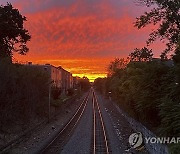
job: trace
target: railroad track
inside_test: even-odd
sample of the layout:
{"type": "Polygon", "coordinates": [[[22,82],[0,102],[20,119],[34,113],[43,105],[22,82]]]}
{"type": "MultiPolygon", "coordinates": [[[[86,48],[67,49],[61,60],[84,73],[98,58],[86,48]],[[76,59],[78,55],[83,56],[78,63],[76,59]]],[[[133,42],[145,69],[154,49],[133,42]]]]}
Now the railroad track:
{"type": "Polygon", "coordinates": [[[68,139],[72,133],[74,129],[75,129],[83,114],[87,105],[89,97],[89,95],[91,91],[91,89],[88,94],[83,101],[79,107],[76,112],[73,116],[69,121],[63,128],[55,137],[47,146],[42,149],[40,153],[45,154],[53,153],[54,154],[59,153],[61,152],[63,147],[66,143],[68,139]]]}
{"type": "MultiPolygon", "coordinates": [[[[27,130],[18,137],[8,143],[2,147],[0,149],[0,154],[8,153],[8,150],[12,149],[14,146],[22,142],[25,138],[30,136],[33,132],[43,125],[47,124],[49,121],[46,119],[44,120],[38,124],[34,126],[27,130]]],[[[58,115],[60,113],[58,112],[49,119],[51,119],[58,115]]]]}
{"type": "Polygon", "coordinates": [[[104,123],[102,115],[99,104],[94,91],[93,92],[93,97],[92,101],[93,105],[93,142],[92,146],[93,152],[91,153],[96,154],[109,154],[110,152],[110,148],[109,148],[107,136],[104,123]]]}

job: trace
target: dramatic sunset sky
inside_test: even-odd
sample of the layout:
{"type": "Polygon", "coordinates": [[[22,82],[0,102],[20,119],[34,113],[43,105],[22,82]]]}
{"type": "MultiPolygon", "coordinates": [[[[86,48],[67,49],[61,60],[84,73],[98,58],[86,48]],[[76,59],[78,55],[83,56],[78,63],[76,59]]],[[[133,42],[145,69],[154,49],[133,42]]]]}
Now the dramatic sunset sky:
{"type": "MultiPolygon", "coordinates": [[[[15,7],[19,9],[21,13],[27,17],[26,27],[32,36],[32,40],[27,44],[30,49],[29,53],[25,56],[14,55],[18,61],[23,62],[31,61],[34,63],[38,63],[42,64],[49,63],[56,66],[60,65],[74,74],[81,76],[85,75],[92,80],[97,77],[102,77],[106,75],[106,68],[110,61],[117,57],[126,57],[135,47],[144,47],[146,39],[153,28],[153,25],[140,30],[138,30],[132,26],[135,18],[142,14],[147,8],[137,3],[136,0],[9,0],[13,5],[15,7]]],[[[163,46],[157,43],[151,46],[154,50],[155,57],[158,57],[163,48],[163,46]]],[[[7,0],[0,0],[0,4],[6,4],[7,0]]]]}

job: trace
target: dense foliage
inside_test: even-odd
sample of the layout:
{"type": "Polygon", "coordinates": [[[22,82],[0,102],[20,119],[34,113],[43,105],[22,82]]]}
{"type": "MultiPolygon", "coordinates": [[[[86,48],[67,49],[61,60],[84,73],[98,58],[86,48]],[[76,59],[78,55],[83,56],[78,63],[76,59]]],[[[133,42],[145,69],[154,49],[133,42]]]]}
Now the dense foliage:
{"type": "Polygon", "coordinates": [[[129,60],[132,61],[142,61],[140,62],[145,61],[151,61],[153,56],[152,50],[149,50],[149,49],[145,47],[141,49],[135,48],[133,52],[129,54],[129,60]]]}
{"type": "Polygon", "coordinates": [[[135,25],[138,29],[140,29],[148,25],[148,24],[152,24],[156,25],[156,23],[159,27],[159,28],[151,33],[149,38],[147,42],[147,44],[149,44],[153,42],[158,38],[159,38],[162,40],[168,40],[167,45],[166,51],[165,49],[160,58],[166,59],[167,58],[166,54],[170,51],[177,47],[176,46],[179,40],[180,34],[180,1],[178,0],[136,0],[146,5],[147,6],[152,8],[150,12],[145,12],[144,14],[137,18],[135,25]]]}
{"type": "Polygon", "coordinates": [[[126,68],[116,69],[112,76],[104,79],[100,78],[95,81],[95,85],[98,90],[103,93],[117,101],[118,103],[125,111],[148,127],[158,135],[169,136],[180,136],[180,103],[179,105],[180,97],[179,83],[177,80],[177,76],[175,75],[177,71],[176,66],[170,65],[172,61],[167,61],[155,60],[145,62],[133,61],[128,64],[126,68]]]}
{"type": "MultiPolygon", "coordinates": [[[[107,78],[101,79],[100,78],[95,81],[95,85],[98,90],[113,98],[118,101],[122,108],[128,112],[129,114],[143,123],[153,131],[159,135],[176,137],[180,136],[180,66],[180,0],[136,0],[152,9],[150,12],[146,12],[138,18],[136,19],[135,26],[140,29],[150,24],[158,25],[158,28],[149,35],[149,39],[147,41],[147,46],[158,38],[167,42],[167,48],[162,52],[161,59],[153,59],[152,51],[146,48],[136,49],[129,55],[130,61],[126,68],[117,68],[110,72],[111,76],[107,78]],[[173,56],[174,66],[168,58],[167,54],[170,51],[175,51],[173,56]]],[[[171,153],[178,153],[180,149],[179,143],[170,145],[171,153]]],[[[116,59],[114,62],[111,62],[109,68],[116,66],[118,66],[116,59]]]]}
{"type": "Polygon", "coordinates": [[[88,91],[90,87],[91,86],[88,78],[86,77],[82,77],[84,78],[79,78],[78,81],[78,86],[81,90],[82,91],[88,91]]]}
{"type": "Polygon", "coordinates": [[[128,60],[126,60],[123,58],[115,58],[114,61],[110,62],[110,65],[108,67],[108,76],[110,76],[119,69],[124,68],[125,68],[128,62],[128,60]]]}
{"type": "Polygon", "coordinates": [[[20,54],[25,54],[27,53],[29,49],[27,48],[26,43],[30,40],[31,36],[29,35],[28,30],[25,29],[23,24],[26,20],[26,17],[21,15],[18,9],[13,8],[13,6],[9,3],[6,4],[8,5],[2,6],[1,4],[0,9],[0,58],[11,58],[13,54],[12,52],[17,52],[20,54]]]}
{"type": "Polygon", "coordinates": [[[8,126],[6,125],[13,125],[17,123],[19,123],[23,125],[27,123],[34,116],[38,114],[38,115],[42,115],[46,110],[46,106],[48,106],[44,104],[48,102],[44,99],[48,96],[48,76],[42,72],[38,69],[33,67],[20,65],[18,64],[12,64],[0,61],[0,114],[1,112],[0,121],[0,130],[2,130],[8,126]]]}

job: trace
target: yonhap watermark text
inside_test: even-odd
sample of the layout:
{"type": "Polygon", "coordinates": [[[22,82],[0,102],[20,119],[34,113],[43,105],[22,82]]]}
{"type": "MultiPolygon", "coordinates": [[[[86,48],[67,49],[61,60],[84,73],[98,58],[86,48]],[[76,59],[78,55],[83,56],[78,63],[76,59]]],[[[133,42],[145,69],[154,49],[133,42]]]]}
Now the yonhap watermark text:
{"type": "Polygon", "coordinates": [[[148,143],[153,143],[151,144],[155,143],[154,144],[156,143],[167,144],[176,144],[180,143],[180,137],[145,137],[145,141],[148,145],[148,143]]]}
{"type": "Polygon", "coordinates": [[[133,148],[137,148],[141,146],[142,146],[143,143],[148,144],[176,144],[180,143],[180,137],[143,137],[142,133],[140,132],[136,132],[138,133],[134,133],[129,136],[129,143],[132,149],[133,148]]]}

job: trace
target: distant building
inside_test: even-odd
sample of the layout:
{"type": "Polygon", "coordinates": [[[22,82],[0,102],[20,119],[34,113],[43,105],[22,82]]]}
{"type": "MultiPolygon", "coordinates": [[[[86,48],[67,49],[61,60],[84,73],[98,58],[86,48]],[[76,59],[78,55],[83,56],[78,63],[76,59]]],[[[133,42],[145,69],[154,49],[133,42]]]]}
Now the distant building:
{"type": "Polygon", "coordinates": [[[159,63],[163,63],[168,66],[171,67],[175,66],[174,65],[174,63],[172,59],[164,60],[163,61],[159,58],[154,58],[151,60],[159,63]]]}
{"type": "Polygon", "coordinates": [[[33,65],[32,62],[29,62],[28,65],[29,66],[37,67],[47,72],[52,82],[52,84],[54,87],[61,88],[61,90],[63,93],[67,93],[67,90],[71,88],[74,88],[74,83],[72,82],[74,82],[73,78],[72,73],[69,72],[62,68],[61,66],[57,67],[54,66],[49,64],[41,65],[33,65]]]}
{"type": "Polygon", "coordinates": [[[57,68],[61,71],[62,77],[62,88],[63,92],[65,92],[66,93],[68,89],[73,88],[73,79],[72,74],[64,69],[60,66],[57,68]]]}
{"type": "Polygon", "coordinates": [[[32,65],[31,61],[30,63],[29,61],[28,65],[31,66],[39,68],[42,70],[43,70],[48,73],[49,76],[51,80],[53,86],[59,88],[63,87],[62,86],[62,76],[61,72],[58,68],[54,66],[49,64],[41,65],[32,65]]]}

